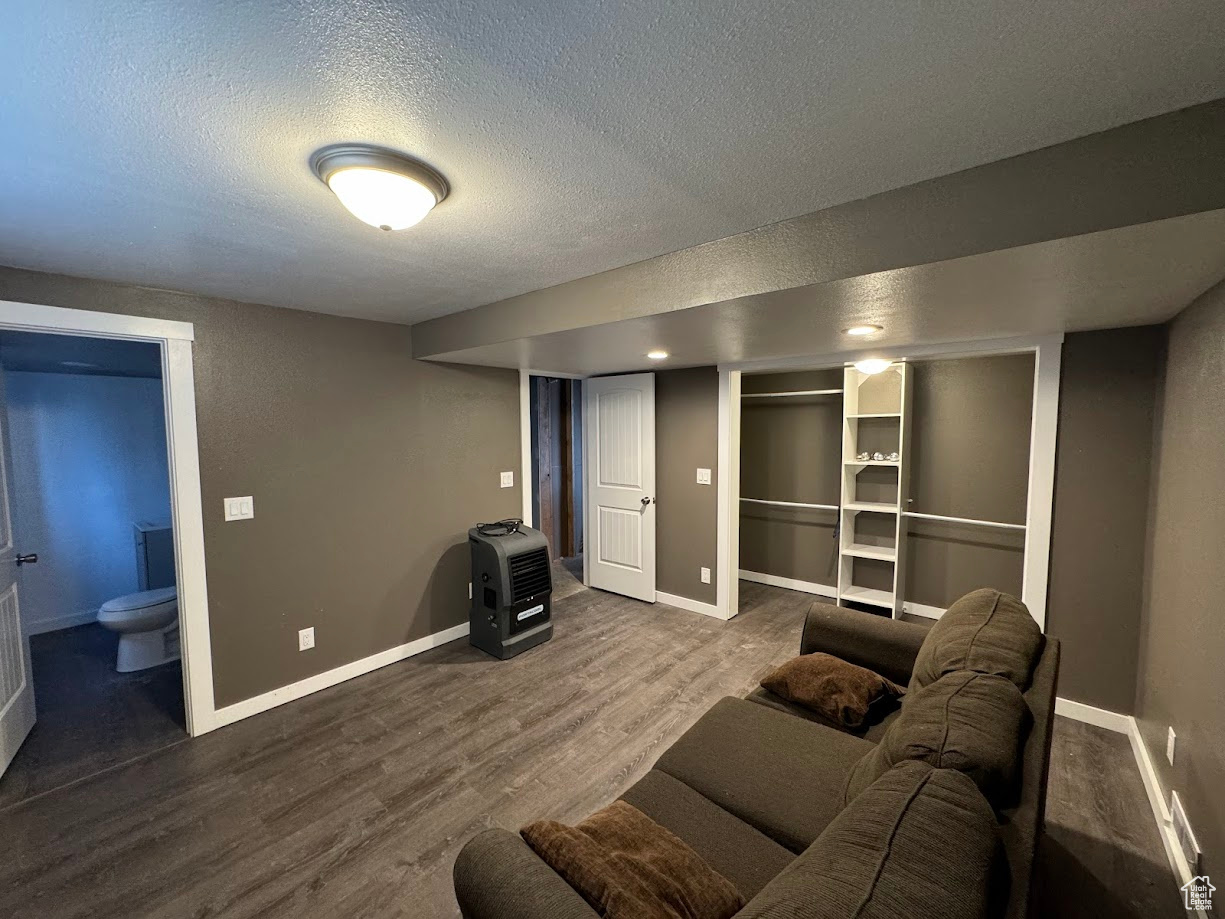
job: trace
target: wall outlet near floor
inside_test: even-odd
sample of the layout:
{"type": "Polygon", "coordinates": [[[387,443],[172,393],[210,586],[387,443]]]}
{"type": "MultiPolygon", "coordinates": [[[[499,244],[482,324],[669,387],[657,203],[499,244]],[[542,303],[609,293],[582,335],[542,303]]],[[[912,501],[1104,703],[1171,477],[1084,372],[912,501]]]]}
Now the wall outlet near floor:
{"type": "Polygon", "coordinates": [[[700,578],[702,583],[707,584],[711,583],[711,569],[707,567],[700,567],[700,578]]]}
{"type": "Polygon", "coordinates": [[[500,473],[500,488],[509,488],[514,486],[514,475],[513,471],[504,471],[500,473]]]}
{"type": "Polygon", "coordinates": [[[1174,765],[1176,738],[1176,734],[1171,725],[1168,730],[1166,750],[1166,756],[1170,764],[1174,765]]]}
{"type": "Polygon", "coordinates": [[[708,485],[712,484],[711,469],[707,468],[697,468],[696,473],[696,483],[702,485],[708,485]]]}
{"type": "Polygon", "coordinates": [[[315,647],[315,631],[313,627],[299,630],[298,639],[299,651],[303,651],[311,649],[315,647]]]}
{"type": "Polygon", "coordinates": [[[1170,803],[1171,825],[1182,855],[1189,869],[1190,875],[1194,876],[1200,874],[1200,862],[1202,854],[1199,845],[1191,828],[1187,816],[1177,792],[1172,791],[1170,803]]]}
{"type": "Polygon", "coordinates": [[[248,519],[253,518],[253,496],[224,498],[225,521],[248,519]]]}

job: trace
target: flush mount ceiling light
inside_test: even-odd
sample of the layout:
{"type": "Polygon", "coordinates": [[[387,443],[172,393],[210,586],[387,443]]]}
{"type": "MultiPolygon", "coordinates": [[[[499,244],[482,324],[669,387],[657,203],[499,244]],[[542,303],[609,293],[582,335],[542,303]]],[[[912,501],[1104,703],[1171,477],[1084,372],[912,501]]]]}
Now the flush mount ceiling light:
{"type": "Polygon", "coordinates": [[[656,360],[656,361],[665,359],[670,355],[667,351],[656,349],[647,353],[647,357],[652,360],[656,360]]]}
{"type": "Polygon", "coordinates": [[[867,375],[872,375],[880,373],[887,369],[892,365],[892,361],[885,359],[866,359],[854,362],[855,369],[867,375]]]}
{"type": "Polygon", "coordinates": [[[842,330],[844,334],[856,337],[862,337],[871,335],[879,332],[883,330],[882,326],[874,324],[859,324],[842,330]]]}
{"type": "Polygon", "coordinates": [[[418,223],[449,193],[449,184],[440,173],[423,163],[393,151],[361,144],[341,144],[320,149],[311,157],[311,168],[355,217],[372,226],[388,231],[405,229],[418,223]]]}

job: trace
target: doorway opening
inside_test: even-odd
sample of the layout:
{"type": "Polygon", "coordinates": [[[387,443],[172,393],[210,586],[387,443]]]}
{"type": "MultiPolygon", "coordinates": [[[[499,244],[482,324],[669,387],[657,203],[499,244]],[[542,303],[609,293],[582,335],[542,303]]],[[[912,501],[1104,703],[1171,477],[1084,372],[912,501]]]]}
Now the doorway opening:
{"type": "Polygon", "coordinates": [[[176,564],[162,351],[157,343],[10,330],[0,331],[0,422],[4,451],[4,514],[7,550],[1,561],[4,590],[20,642],[29,642],[29,669],[37,720],[0,779],[0,809],[188,738],[180,648],[176,564]]]}
{"type": "Polygon", "coordinates": [[[583,473],[582,460],[583,414],[582,381],[532,375],[529,382],[529,390],[532,522],[546,537],[555,566],[555,577],[564,576],[581,582],[583,578],[583,473]]]}

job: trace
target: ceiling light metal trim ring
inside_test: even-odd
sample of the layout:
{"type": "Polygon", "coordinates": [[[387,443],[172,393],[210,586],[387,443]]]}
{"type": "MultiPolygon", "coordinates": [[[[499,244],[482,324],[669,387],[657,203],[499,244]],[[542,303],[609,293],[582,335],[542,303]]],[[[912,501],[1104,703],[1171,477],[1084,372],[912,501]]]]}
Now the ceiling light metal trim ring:
{"type": "Polygon", "coordinates": [[[359,167],[378,169],[410,177],[425,186],[434,196],[438,205],[448,196],[450,189],[449,183],[441,173],[424,162],[392,150],[366,144],[344,143],[327,146],[315,152],[310,159],[311,169],[325,185],[332,174],[344,168],[359,167]]]}

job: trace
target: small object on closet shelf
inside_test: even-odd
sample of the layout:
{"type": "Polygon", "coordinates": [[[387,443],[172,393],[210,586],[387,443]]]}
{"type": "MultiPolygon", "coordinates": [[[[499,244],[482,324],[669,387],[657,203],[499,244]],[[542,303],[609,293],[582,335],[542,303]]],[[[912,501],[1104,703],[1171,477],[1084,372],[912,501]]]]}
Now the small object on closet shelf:
{"type": "Polygon", "coordinates": [[[857,454],[856,460],[867,462],[871,459],[871,454],[866,451],[857,454]]]}
{"type": "Polygon", "coordinates": [[[891,462],[898,462],[900,459],[900,454],[895,451],[888,454],[887,459],[891,462]]]}
{"type": "Polygon", "coordinates": [[[883,461],[887,458],[885,456],[882,452],[876,451],[872,456],[873,461],[883,461]]]}

